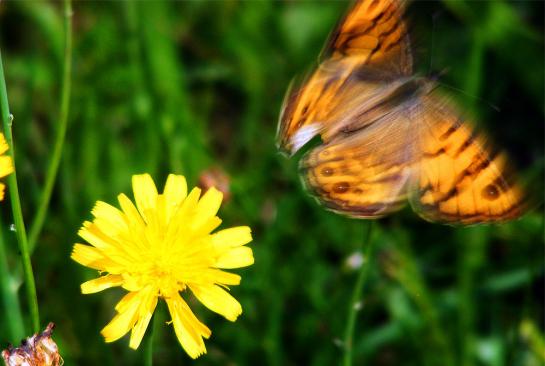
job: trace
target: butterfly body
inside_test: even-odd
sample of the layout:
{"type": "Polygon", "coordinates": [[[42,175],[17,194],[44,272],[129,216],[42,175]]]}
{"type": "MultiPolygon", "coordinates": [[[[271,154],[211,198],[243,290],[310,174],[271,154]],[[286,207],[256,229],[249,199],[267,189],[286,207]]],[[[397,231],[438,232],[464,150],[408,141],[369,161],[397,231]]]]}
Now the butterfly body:
{"type": "Polygon", "coordinates": [[[423,218],[432,221],[467,224],[501,221],[520,216],[524,208],[524,194],[511,175],[505,154],[493,149],[485,135],[476,133],[468,121],[439,89],[434,80],[416,76],[412,73],[412,60],[408,35],[402,17],[405,2],[392,0],[361,0],[356,3],[329,41],[325,53],[326,57],[301,86],[288,91],[282,110],[277,139],[279,147],[291,156],[316,135],[320,135],[323,144],[308,151],[300,161],[300,172],[304,184],[320,203],[332,211],[358,218],[377,218],[398,210],[408,201],[423,218]]]}

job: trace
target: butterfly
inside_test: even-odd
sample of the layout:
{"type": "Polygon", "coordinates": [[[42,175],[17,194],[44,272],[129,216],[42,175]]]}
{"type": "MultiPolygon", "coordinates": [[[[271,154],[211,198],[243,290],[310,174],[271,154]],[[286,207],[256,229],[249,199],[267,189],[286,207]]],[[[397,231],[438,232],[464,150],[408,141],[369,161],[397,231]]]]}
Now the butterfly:
{"type": "Polygon", "coordinates": [[[405,2],[401,0],[361,0],[356,2],[327,42],[319,66],[297,87],[288,89],[281,112],[277,135],[277,146],[291,156],[318,134],[323,143],[309,150],[300,160],[300,173],[305,186],[327,209],[352,217],[374,219],[401,209],[408,201],[419,215],[428,221],[452,224],[474,224],[506,221],[521,216],[525,207],[525,193],[515,179],[506,154],[492,146],[484,134],[477,132],[468,120],[440,89],[434,80],[414,75],[410,41],[404,17],[405,2]]]}

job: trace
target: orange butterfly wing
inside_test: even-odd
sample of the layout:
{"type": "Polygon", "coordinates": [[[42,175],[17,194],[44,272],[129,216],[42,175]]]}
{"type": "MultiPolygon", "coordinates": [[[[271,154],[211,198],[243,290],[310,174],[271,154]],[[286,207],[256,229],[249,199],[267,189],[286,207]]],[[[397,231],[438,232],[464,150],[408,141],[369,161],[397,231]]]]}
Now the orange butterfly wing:
{"type": "Polygon", "coordinates": [[[386,215],[402,207],[406,202],[411,173],[411,161],[414,155],[412,145],[406,143],[409,132],[409,120],[399,110],[388,115],[383,115],[380,121],[352,134],[338,137],[329,143],[311,150],[303,157],[300,163],[301,175],[305,185],[322,205],[333,211],[353,217],[364,218],[374,218],[386,215]]]}
{"type": "Polygon", "coordinates": [[[361,0],[356,3],[331,38],[326,48],[324,61],[302,86],[289,93],[283,107],[278,132],[278,145],[291,154],[319,133],[324,145],[311,149],[300,162],[302,180],[319,202],[335,212],[358,218],[373,218],[385,215],[399,209],[409,199],[414,209],[424,218],[431,221],[468,224],[509,220],[522,214],[526,206],[525,195],[509,170],[505,154],[494,152],[482,134],[477,134],[444,97],[439,97],[433,82],[412,76],[412,61],[406,27],[402,19],[405,1],[387,0],[361,0]]]}
{"type": "Polygon", "coordinates": [[[502,221],[516,218],[524,212],[526,200],[523,190],[516,182],[508,166],[506,155],[493,149],[482,134],[477,134],[468,122],[462,119],[444,98],[439,98],[433,93],[418,96],[392,108],[389,113],[383,110],[380,118],[360,130],[338,135],[330,142],[309,151],[300,162],[301,173],[305,185],[321,204],[333,211],[356,218],[375,218],[386,215],[401,208],[409,197],[414,210],[425,219],[436,222],[469,224],[502,221]]]}
{"type": "Polygon", "coordinates": [[[519,216],[524,212],[527,204],[527,198],[521,187],[516,182],[506,154],[493,148],[483,134],[477,134],[471,127],[470,123],[459,116],[451,105],[443,98],[438,98],[432,94],[421,97],[422,103],[419,114],[421,121],[420,136],[417,147],[421,155],[414,170],[412,204],[416,211],[427,220],[440,222],[469,224],[510,220],[519,216]]]}
{"type": "Polygon", "coordinates": [[[339,108],[344,112],[346,104],[354,93],[354,86],[360,84],[363,79],[371,84],[384,82],[412,74],[412,59],[410,51],[410,44],[405,24],[402,19],[404,2],[392,0],[364,0],[356,3],[332,35],[324,52],[323,60],[318,68],[299,86],[289,90],[283,103],[277,135],[277,145],[291,155],[317,134],[332,135],[327,131],[333,127],[338,118],[339,108]]]}
{"type": "Polygon", "coordinates": [[[357,2],[341,23],[328,42],[324,53],[334,60],[342,60],[342,62],[349,63],[356,67],[366,66],[368,70],[372,70],[375,76],[380,76],[382,82],[386,78],[397,78],[401,76],[410,76],[412,72],[412,59],[408,34],[403,17],[405,2],[393,0],[366,0],[357,2]]]}

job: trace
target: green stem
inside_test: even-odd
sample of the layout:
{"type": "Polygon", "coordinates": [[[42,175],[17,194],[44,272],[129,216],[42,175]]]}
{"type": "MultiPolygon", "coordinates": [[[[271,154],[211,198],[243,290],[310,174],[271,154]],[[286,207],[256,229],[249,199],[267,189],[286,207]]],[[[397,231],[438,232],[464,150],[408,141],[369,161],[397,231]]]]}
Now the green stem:
{"type": "Polygon", "coordinates": [[[10,341],[15,342],[25,337],[24,325],[19,300],[17,294],[18,287],[14,282],[14,278],[10,273],[8,267],[8,262],[4,237],[0,232],[0,284],[3,303],[5,310],[5,320],[7,321],[10,333],[9,336],[10,341]]]}
{"type": "Polygon", "coordinates": [[[148,334],[145,336],[144,353],[144,366],[152,366],[153,364],[153,343],[155,331],[156,324],[156,320],[159,317],[155,314],[150,322],[148,334]]]}
{"type": "Polygon", "coordinates": [[[455,365],[454,357],[448,340],[444,332],[441,327],[439,316],[432,300],[430,292],[426,284],[418,267],[417,262],[408,243],[400,242],[400,261],[398,265],[397,274],[398,280],[406,290],[418,307],[429,328],[429,335],[433,343],[425,346],[434,352],[429,352],[425,355],[431,362],[425,364],[438,364],[439,360],[441,365],[450,366],[455,365]]]}
{"type": "Polygon", "coordinates": [[[461,340],[461,346],[460,359],[458,364],[462,366],[471,366],[475,365],[475,345],[477,342],[477,336],[475,330],[475,278],[478,270],[485,264],[486,258],[487,238],[491,235],[486,227],[478,226],[459,231],[458,242],[462,245],[459,252],[458,279],[459,303],[459,336],[461,340]]]}
{"type": "Polygon", "coordinates": [[[15,156],[12,132],[11,128],[13,117],[10,113],[3,67],[1,52],[0,53],[0,106],[4,130],[9,148],[8,152],[13,162],[14,170],[7,178],[9,191],[19,250],[21,254],[27,298],[30,313],[33,332],[37,333],[40,329],[39,315],[34,276],[33,274],[25,227],[22,212],[17,181],[15,163],[15,156]]]}
{"type": "Polygon", "coordinates": [[[363,259],[354,288],[351,300],[349,304],[347,324],[346,326],[344,338],[344,349],[343,366],[352,366],[353,342],[354,331],[357,315],[361,309],[360,304],[360,300],[362,295],[363,287],[369,271],[371,250],[372,247],[370,237],[371,239],[372,228],[373,222],[369,220],[367,234],[362,246],[363,255],[363,259]]]}
{"type": "Polygon", "coordinates": [[[31,226],[29,233],[29,246],[31,253],[34,249],[39,235],[43,226],[47,212],[53,189],[61,159],[64,142],[68,123],[69,107],[71,88],[71,78],[72,37],[72,11],[71,0],[64,0],[64,18],[65,42],[60,107],[59,123],[52,156],[45,179],[45,185],[41,195],[40,203],[31,226]]]}

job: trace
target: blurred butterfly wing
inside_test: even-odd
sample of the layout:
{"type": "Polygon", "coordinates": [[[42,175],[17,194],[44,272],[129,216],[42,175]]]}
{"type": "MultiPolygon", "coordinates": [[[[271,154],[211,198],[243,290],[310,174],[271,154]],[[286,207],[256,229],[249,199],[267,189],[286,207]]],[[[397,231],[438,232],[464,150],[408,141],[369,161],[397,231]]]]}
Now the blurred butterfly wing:
{"type": "Polygon", "coordinates": [[[385,116],[380,120],[363,129],[344,136],[341,135],[327,144],[319,146],[308,152],[300,161],[301,176],[305,185],[312,195],[328,209],[341,214],[359,218],[378,218],[401,208],[405,204],[408,183],[411,174],[412,146],[407,140],[409,126],[405,117],[398,111],[385,116]]]}
{"type": "Polygon", "coordinates": [[[331,111],[339,106],[338,94],[348,77],[347,71],[339,68],[335,69],[318,68],[299,85],[291,84],[284,99],[280,115],[276,140],[279,148],[290,154],[294,153],[313,137],[322,132],[330,118],[331,111]]]}
{"type": "Polygon", "coordinates": [[[282,107],[277,134],[277,146],[291,155],[312,138],[328,129],[337,121],[336,114],[344,105],[348,99],[342,96],[347,90],[350,94],[357,83],[386,84],[398,78],[412,74],[412,59],[408,34],[403,19],[404,2],[400,0],[361,0],[355,4],[333,34],[325,49],[320,66],[298,86],[292,86],[287,94],[282,107]]]}
{"type": "Polygon", "coordinates": [[[405,0],[361,0],[356,2],[331,37],[325,48],[320,65],[306,80],[287,97],[283,106],[278,134],[279,147],[293,153],[315,136],[321,135],[324,144],[309,151],[302,160],[300,166],[304,183],[320,202],[332,211],[360,218],[373,218],[385,215],[400,208],[408,196],[414,209],[425,219],[447,223],[471,224],[510,220],[522,214],[526,204],[525,196],[510,172],[505,154],[492,150],[484,135],[479,134],[442,98],[433,89],[432,83],[412,77],[412,59],[409,38],[403,16],[405,0]]]}
{"type": "Polygon", "coordinates": [[[346,63],[350,63],[365,80],[369,79],[385,81],[404,76],[412,76],[412,58],[408,33],[403,16],[406,1],[400,0],[364,0],[356,2],[331,36],[321,57],[336,60],[342,59],[346,63]]]}
{"type": "Polygon", "coordinates": [[[414,118],[418,119],[419,136],[416,148],[421,157],[414,167],[410,200],[413,207],[422,217],[430,221],[449,223],[474,224],[506,221],[520,216],[524,211],[525,197],[521,188],[516,182],[510,169],[506,155],[492,148],[483,134],[476,133],[469,122],[463,119],[446,100],[431,93],[421,98],[422,104],[417,107],[414,118]]]}

